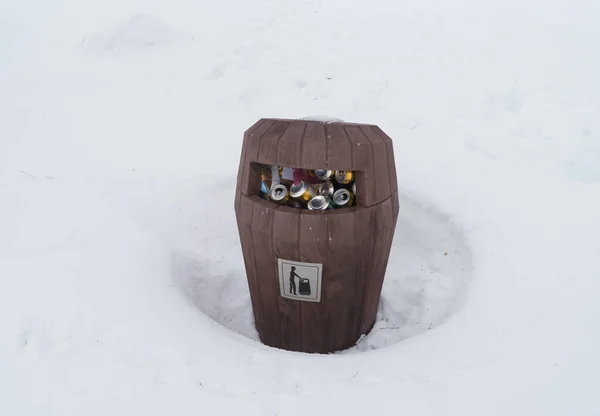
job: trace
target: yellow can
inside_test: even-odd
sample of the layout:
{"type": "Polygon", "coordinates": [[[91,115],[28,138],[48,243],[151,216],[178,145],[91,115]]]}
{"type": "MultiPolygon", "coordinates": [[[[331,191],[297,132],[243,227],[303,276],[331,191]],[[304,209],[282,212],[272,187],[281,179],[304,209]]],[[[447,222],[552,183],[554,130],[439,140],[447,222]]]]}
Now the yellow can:
{"type": "Polygon", "coordinates": [[[317,191],[310,185],[303,181],[300,181],[300,183],[296,185],[290,185],[290,194],[293,198],[305,201],[306,202],[310,201],[313,197],[317,196],[317,191]]]}
{"type": "Polygon", "coordinates": [[[338,183],[343,184],[348,184],[353,181],[354,177],[354,171],[338,170],[336,171],[335,172],[335,178],[338,183]]]}

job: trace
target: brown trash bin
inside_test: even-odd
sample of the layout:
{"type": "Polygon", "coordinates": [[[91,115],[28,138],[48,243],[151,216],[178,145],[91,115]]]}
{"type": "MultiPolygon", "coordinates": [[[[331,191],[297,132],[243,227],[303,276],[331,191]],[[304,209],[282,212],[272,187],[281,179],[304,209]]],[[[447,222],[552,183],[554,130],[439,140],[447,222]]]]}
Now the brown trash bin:
{"type": "Polygon", "coordinates": [[[399,209],[394,153],[391,139],[378,126],[350,123],[276,119],[261,119],[245,132],[237,180],[235,210],[256,327],[262,342],[267,345],[288,350],[315,353],[328,353],[352,347],[362,334],[368,333],[374,324],[399,209]],[[261,165],[274,165],[308,169],[355,170],[356,206],[326,211],[313,211],[280,205],[260,198],[261,165]]]}

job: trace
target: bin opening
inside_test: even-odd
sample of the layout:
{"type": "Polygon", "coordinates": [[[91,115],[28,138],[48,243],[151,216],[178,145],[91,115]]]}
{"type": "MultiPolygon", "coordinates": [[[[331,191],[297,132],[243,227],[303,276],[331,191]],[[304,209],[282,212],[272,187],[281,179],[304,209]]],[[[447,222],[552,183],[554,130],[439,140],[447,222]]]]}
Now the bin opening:
{"type": "Polygon", "coordinates": [[[350,208],[357,205],[356,192],[355,171],[342,170],[305,169],[257,164],[261,174],[260,188],[259,192],[262,199],[268,200],[274,203],[301,209],[305,209],[317,211],[321,210],[350,208]]]}

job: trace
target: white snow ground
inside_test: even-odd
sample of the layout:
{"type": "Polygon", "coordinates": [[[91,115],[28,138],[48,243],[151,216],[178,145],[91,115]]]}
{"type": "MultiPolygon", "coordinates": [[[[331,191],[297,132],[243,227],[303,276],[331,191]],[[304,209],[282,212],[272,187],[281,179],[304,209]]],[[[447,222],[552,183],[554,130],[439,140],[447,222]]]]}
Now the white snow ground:
{"type": "Polygon", "coordinates": [[[404,1],[309,0],[294,2],[254,0],[144,2],[133,0],[94,2],[24,0],[0,2],[0,414],[5,415],[306,415],[599,415],[600,241],[600,3],[594,0],[404,1]],[[263,116],[298,118],[323,113],[348,121],[376,123],[394,138],[402,210],[376,328],[353,349],[334,355],[306,355],[272,349],[256,343],[233,210],[233,193],[243,130],[263,116]]]}

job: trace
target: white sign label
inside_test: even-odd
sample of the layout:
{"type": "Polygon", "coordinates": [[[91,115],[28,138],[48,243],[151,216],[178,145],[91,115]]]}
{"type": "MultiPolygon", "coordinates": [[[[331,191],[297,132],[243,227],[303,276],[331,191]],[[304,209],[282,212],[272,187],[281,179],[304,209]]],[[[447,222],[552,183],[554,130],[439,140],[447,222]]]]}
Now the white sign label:
{"type": "Polygon", "coordinates": [[[285,298],[304,301],[315,302],[320,302],[321,298],[322,274],[322,264],[298,262],[278,258],[279,281],[281,296],[285,298]]]}

